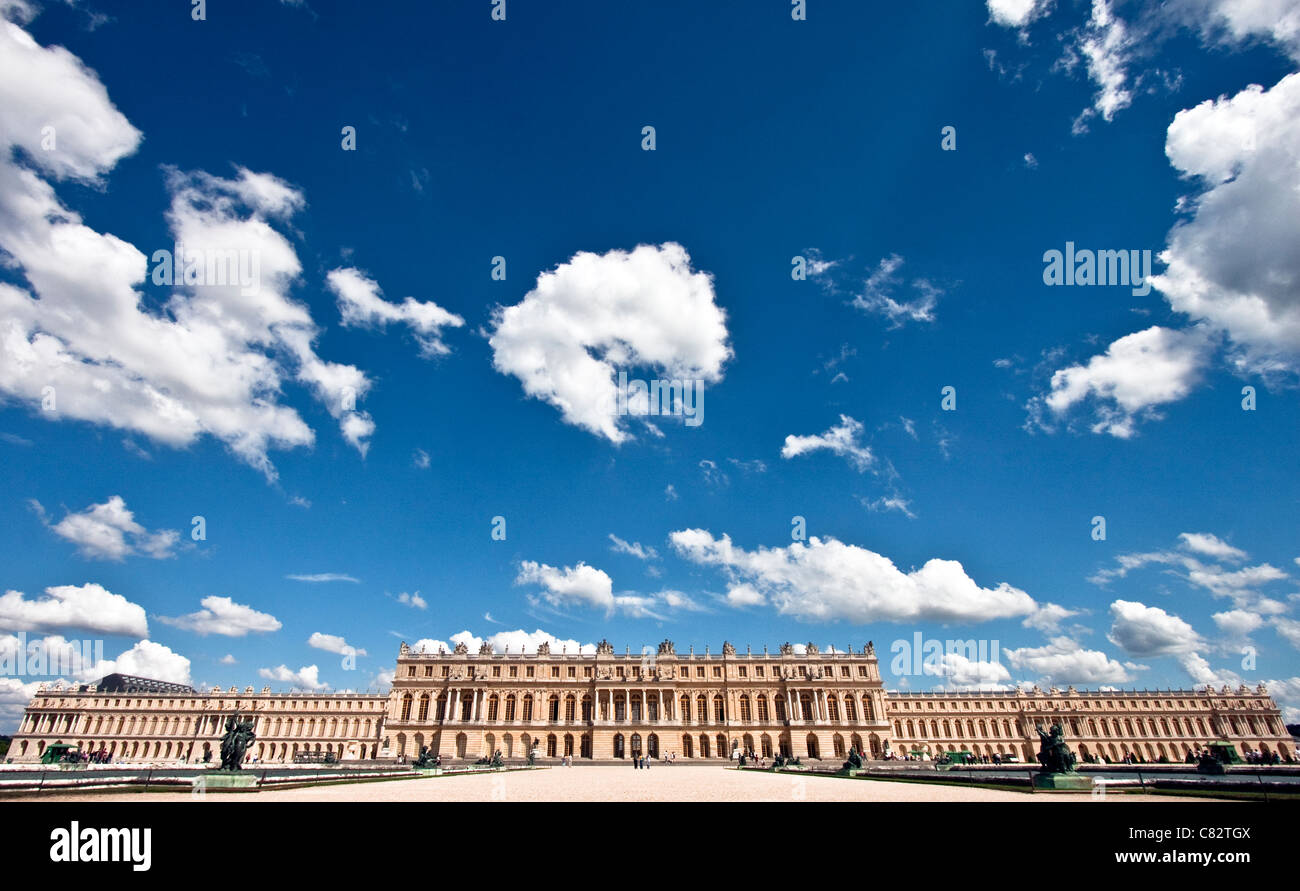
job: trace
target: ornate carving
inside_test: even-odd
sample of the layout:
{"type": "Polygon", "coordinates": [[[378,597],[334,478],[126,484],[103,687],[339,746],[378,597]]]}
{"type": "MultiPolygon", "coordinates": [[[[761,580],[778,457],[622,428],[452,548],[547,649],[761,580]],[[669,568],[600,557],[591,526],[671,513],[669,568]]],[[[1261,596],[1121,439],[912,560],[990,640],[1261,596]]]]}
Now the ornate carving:
{"type": "Polygon", "coordinates": [[[404,656],[409,655],[410,651],[410,647],[407,643],[403,641],[400,646],[399,651],[399,656],[404,656]]]}
{"type": "Polygon", "coordinates": [[[489,656],[494,654],[494,649],[491,644],[484,640],[479,649],[479,656],[487,655],[489,656]]]}
{"type": "Polygon", "coordinates": [[[805,651],[806,655],[818,655],[819,651],[818,647],[814,643],[810,642],[806,644],[805,651]]]}
{"type": "Polygon", "coordinates": [[[607,639],[603,639],[598,643],[596,651],[598,655],[613,655],[614,647],[607,639]]]}
{"type": "Polygon", "coordinates": [[[732,656],[736,655],[735,647],[728,641],[724,641],[723,648],[723,656],[732,656]]]}
{"type": "Polygon", "coordinates": [[[864,650],[864,654],[868,656],[874,656],[875,654],[874,646],[873,641],[869,640],[864,650]]]}
{"type": "Polygon", "coordinates": [[[551,651],[549,641],[543,641],[538,647],[537,652],[539,656],[549,656],[551,651]]]}
{"type": "Polygon", "coordinates": [[[467,645],[463,641],[457,643],[454,649],[454,653],[457,655],[467,655],[469,651],[467,645]]]}
{"type": "Polygon", "coordinates": [[[666,639],[659,644],[657,656],[675,656],[675,644],[670,640],[666,639]]]}
{"type": "Polygon", "coordinates": [[[782,656],[792,655],[794,651],[791,643],[787,642],[780,645],[780,652],[782,656]]]}

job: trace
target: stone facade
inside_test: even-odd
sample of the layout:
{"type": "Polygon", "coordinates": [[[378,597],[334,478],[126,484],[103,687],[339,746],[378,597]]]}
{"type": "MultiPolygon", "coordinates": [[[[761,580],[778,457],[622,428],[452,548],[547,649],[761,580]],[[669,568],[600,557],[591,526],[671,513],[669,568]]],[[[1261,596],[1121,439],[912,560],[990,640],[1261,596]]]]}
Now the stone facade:
{"type": "Polygon", "coordinates": [[[500,749],[506,758],[521,759],[534,748],[542,758],[617,759],[642,754],[686,760],[729,758],[734,750],[842,762],[851,746],[871,757],[966,750],[980,756],[1011,755],[1032,764],[1037,748],[1036,725],[1062,721],[1070,744],[1080,756],[1179,761],[1211,740],[1229,740],[1244,755],[1249,749],[1294,760],[1294,744],[1264,686],[1176,691],[1121,691],[1037,690],[989,693],[885,692],[873,648],[820,654],[813,645],[798,654],[788,643],[775,653],[738,652],[728,643],[719,654],[678,653],[668,640],[652,655],[618,654],[603,640],[594,655],[561,653],[497,654],[485,646],[479,652],[425,653],[401,646],[392,690],[386,694],[313,694],[237,691],[129,693],[51,685],[39,691],[28,707],[7,756],[14,762],[36,762],[47,745],[60,742],[111,754],[115,761],[170,763],[216,759],[225,719],[236,710],[253,719],[256,739],[247,756],[263,763],[292,763],[298,752],[331,753],[339,760],[412,760],[425,745],[449,761],[474,760],[500,749]]]}

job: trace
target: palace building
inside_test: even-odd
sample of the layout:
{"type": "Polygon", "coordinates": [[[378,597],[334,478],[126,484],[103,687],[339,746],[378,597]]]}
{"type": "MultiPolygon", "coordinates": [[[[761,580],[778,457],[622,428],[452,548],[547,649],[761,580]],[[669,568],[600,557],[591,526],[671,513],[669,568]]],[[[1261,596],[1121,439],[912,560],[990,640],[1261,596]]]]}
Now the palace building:
{"type": "Polygon", "coordinates": [[[1293,761],[1296,751],[1277,707],[1263,687],[1162,691],[1017,690],[1009,692],[886,692],[873,648],[822,653],[811,643],[800,653],[787,643],[775,653],[740,652],[725,642],[721,653],[677,653],[671,641],[663,641],[655,654],[617,654],[606,640],[593,653],[552,653],[546,643],[531,654],[495,653],[487,643],[476,654],[459,644],[453,653],[417,651],[402,643],[390,693],[271,693],[270,688],[198,692],[189,687],[114,674],[91,686],[46,685],[32,698],[7,756],[14,762],[36,762],[51,743],[74,745],[84,753],[106,752],[114,762],[191,763],[216,759],[226,718],[237,712],[253,720],[256,738],[247,755],[250,761],[279,764],[327,754],[340,761],[410,761],[426,746],[448,762],[476,760],[498,751],[516,761],[534,750],[541,758],[573,757],[576,761],[635,758],[728,759],[737,751],[839,762],[854,747],[868,758],[961,751],[1033,763],[1039,743],[1035,726],[1062,722],[1067,740],[1081,758],[1181,762],[1211,741],[1229,740],[1243,757],[1251,750],[1293,761]]]}

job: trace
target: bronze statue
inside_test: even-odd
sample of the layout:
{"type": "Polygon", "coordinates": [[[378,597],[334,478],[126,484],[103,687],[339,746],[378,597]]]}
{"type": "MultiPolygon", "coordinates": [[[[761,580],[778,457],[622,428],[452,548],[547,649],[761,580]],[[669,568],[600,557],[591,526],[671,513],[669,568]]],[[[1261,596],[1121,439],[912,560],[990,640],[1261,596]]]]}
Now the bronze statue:
{"type": "Polygon", "coordinates": [[[1040,738],[1040,750],[1037,757],[1044,773],[1073,773],[1077,758],[1065,743],[1062,725],[1058,722],[1051,725],[1050,730],[1044,730],[1040,724],[1035,726],[1040,738]]]}
{"type": "Polygon", "coordinates": [[[226,732],[220,742],[221,759],[220,770],[232,771],[241,769],[245,753],[255,738],[252,721],[241,721],[239,713],[235,713],[227,721],[225,727],[226,732]]]}

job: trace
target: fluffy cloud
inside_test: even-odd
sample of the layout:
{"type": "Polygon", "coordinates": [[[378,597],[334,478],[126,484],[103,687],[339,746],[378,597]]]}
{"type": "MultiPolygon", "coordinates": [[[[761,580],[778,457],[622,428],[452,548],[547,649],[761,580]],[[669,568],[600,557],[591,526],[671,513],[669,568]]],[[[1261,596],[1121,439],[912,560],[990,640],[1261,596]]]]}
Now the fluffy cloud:
{"type": "Polygon", "coordinates": [[[1056,418],[1063,417],[1074,407],[1089,400],[1094,402],[1095,418],[1090,429],[1095,433],[1106,433],[1119,438],[1128,438],[1134,434],[1136,421],[1156,416],[1156,407],[1185,398],[1198,380],[1211,352],[1211,342],[1200,329],[1177,330],[1154,326],[1118,339],[1109,346],[1105,354],[1095,356],[1085,365],[1076,365],[1056,371],[1051,377],[1051,390],[1047,397],[1032,399],[1028,407],[1032,417],[1045,427],[1042,409],[1044,404],[1056,418]]]}
{"type": "MultiPolygon", "coordinates": [[[[68,513],[60,522],[49,527],[57,535],[76,544],[83,557],[121,561],[127,556],[141,554],[158,559],[170,557],[180,535],[176,530],[162,530],[150,532],[137,522],[121,496],[113,495],[105,503],[92,505],[80,513],[68,513]]],[[[44,522],[45,512],[39,502],[33,500],[32,504],[44,522]]]]}
{"type": "Polygon", "coordinates": [[[336,573],[317,573],[313,574],[293,574],[285,576],[288,579],[302,582],[317,583],[343,581],[354,583],[359,583],[358,579],[349,575],[336,573]]]}
{"type": "Polygon", "coordinates": [[[261,678],[288,684],[296,688],[313,691],[329,690],[329,685],[319,680],[319,670],[317,665],[303,666],[296,672],[282,664],[274,668],[260,668],[258,673],[261,678]]]}
{"type": "Polygon", "coordinates": [[[344,637],[318,632],[314,632],[307,641],[309,646],[329,652],[341,655],[350,655],[363,656],[367,655],[366,650],[353,647],[347,643],[344,637]]]}
{"type": "Polygon", "coordinates": [[[1128,87],[1127,58],[1131,48],[1131,39],[1124,22],[1115,16],[1108,0],[1093,0],[1090,20],[1079,36],[1077,50],[1083,56],[1090,77],[1097,87],[1093,107],[1075,122],[1076,133],[1085,128],[1083,123],[1089,115],[1099,113],[1106,122],[1112,120],[1115,113],[1127,107],[1132,102],[1132,94],[1128,87]]]}
{"type": "Polygon", "coordinates": [[[992,21],[999,25],[1015,28],[1022,28],[1044,12],[1051,0],[987,0],[987,7],[992,21]]]}
{"type": "Polygon", "coordinates": [[[1004,583],[993,589],[979,587],[955,560],[930,559],[922,568],[905,573],[880,554],[835,540],[812,537],[807,543],[795,542],[787,547],[746,550],[734,546],[727,534],[717,539],[701,528],[673,532],[669,539],[679,554],[695,563],[723,568],[733,578],[728,600],[734,604],[770,602],[779,613],[802,619],[822,621],[844,620],[856,623],[918,620],[974,622],[1032,614],[1037,605],[1027,593],[1004,583]]]}
{"type": "Polygon", "coordinates": [[[1212,619],[1223,632],[1233,638],[1244,638],[1264,624],[1263,619],[1259,616],[1246,610],[1232,610],[1213,614],[1212,619]]]}
{"type": "Polygon", "coordinates": [[[1190,624],[1158,607],[1150,607],[1138,602],[1116,600],[1111,605],[1113,624],[1107,639],[1134,657],[1146,657],[1185,654],[1201,646],[1203,641],[1190,624]]]}
{"type": "Polygon", "coordinates": [[[441,329],[445,327],[462,327],[464,319],[431,301],[421,302],[407,296],[401,304],[391,303],[383,299],[378,283],[355,268],[339,268],[327,273],[327,285],[336,296],[344,325],[383,328],[390,323],[404,323],[411,328],[424,356],[444,355],[450,352],[440,338],[441,329]]]}
{"type": "Polygon", "coordinates": [[[184,258],[171,283],[162,274],[168,265],[159,251],[149,257],[117,236],[92,230],[57,198],[51,180],[95,185],[140,143],[141,135],[113,105],[98,78],[62,47],[41,47],[17,24],[0,20],[0,246],[33,290],[0,283],[0,393],[43,410],[42,415],[110,426],[180,448],[207,434],[221,440],[234,454],[273,479],[276,475],[267,450],[310,445],[315,436],[296,411],[279,403],[283,382],[292,376],[311,391],[338,421],[345,437],[363,453],[374,422],[353,407],[370,383],[358,369],[321,361],[311,345],[317,333],[306,308],[287,295],[302,270],[291,244],[270,222],[284,222],[305,203],[300,193],[276,177],[239,168],[231,179],[169,170],[166,183],[173,197],[167,221],[184,258]],[[174,288],[159,311],[150,309],[141,292],[152,257],[154,285],[174,288]],[[42,147],[51,126],[57,150],[42,147]],[[239,280],[217,278],[216,272],[240,272],[239,280]]]}
{"type": "Polygon", "coordinates": [[[149,640],[141,640],[114,660],[105,661],[96,666],[89,674],[88,680],[114,673],[120,673],[186,685],[191,683],[191,664],[189,659],[173,651],[166,646],[149,640]]]}
{"type": "Polygon", "coordinates": [[[411,646],[413,650],[434,653],[444,650],[451,653],[457,643],[464,643],[475,654],[485,641],[490,644],[496,653],[536,653],[539,646],[544,642],[549,644],[553,653],[567,652],[572,653],[595,654],[595,644],[589,643],[584,644],[572,639],[562,639],[540,629],[530,633],[518,628],[512,631],[501,631],[484,638],[476,636],[472,632],[465,630],[451,636],[449,642],[433,639],[421,639],[411,646]]]}
{"type": "Polygon", "coordinates": [[[1081,614],[1079,610],[1072,610],[1054,603],[1046,603],[1041,605],[1021,622],[1024,627],[1031,628],[1047,633],[1057,632],[1062,620],[1081,614]]]}
{"type": "Polygon", "coordinates": [[[1172,165],[1186,177],[1202,184],[1205,190],[1191,201],[1192,218],[1174,227],[1161,258],[1167,265],[1165,272],[1151,280],[1175,310],[1227,333],[1233,347],[1233,361],[1246,372],[1296,371],[1300,348],[1300,227],[1300,75],[1288,75],[1268,91],[1253,85],[1232,97],[1206,102],[1178,114],[1167,130],[1166,152],[1172,165]]]}
{"type": "Polygon", "coordinates": [[[799,436],[790,434],[785,438],[780,457],[787,459],[819,450],[827,450],[847,460],[861,473],[874,465],[876,459],[870,448],[860,441],[864,428],[863,424],[850,416],[841,414],[839,425],[833,426],[821,434],[799,436]]]}
{"type": "Polygon", "coordinates": [[[417,591],[411,593],[403,592],[396,596],[396,600],[400,603],[418,609],[423,610],[427,608],[427,602],[417,591]]]}
{"type": "Polygon", "coordinates": [[[1010,675],[1005,666],[998,662],[973,660],[959,652],[945,652],[940,659],[933,662],[927,661],[923,666],[923,674],[936,675],[945,678],[945,688],[954,688],[980,690],[1003,689],[1011,679],[1010,675]]]}
{"type": "Polygon", "coordinates": [[[172,626],[201,635],[213,634],[240,638],[250,633],[264,633],[278,631],[283,626],[274,616],[257,611],[246,605],[236,604],[230,597],[208,596],[201,600],[202,609],[180,617],[158,617],[160,621],[172,626]]]}
{"type": "Polygon", "coordinates": [[[46,598],[27,600],[22,592],[10,590],[0,597],[0,626],[17,631],[83,630],[101,633],[143,637],[148,635],[147,618],[143,608],[97,584],[88,583],[80,586],[54,586],[45,589],[46,598]]]}
{"type": "Polygon", "coordinates": [[[1180,533],[1179,538],[1183,546],[1190,551],[1216,559],[1234,561],[1244,560],[1247,555],[1245,551],[1232,546],[1210,533],[1180,533]]]}
{"type": "Polygon", "coordinates": [[[722,379],[723,364],[732,356],[723,310],[717,306],[711,276],[694,270],[684,247],[670,242],[658,246],[642,245],[629,252],[616,249],[604,254],[581,252],[552,271],[542,273],[520,303],[495,310],[490,340],[495,370],[518,378],[528,396],[548,402],[560,411],[565,421],[618,444],[629,438],[618,412],[616,371],[651,367],[670,379],[700,379],[712,384],[722,379]]]}
{"type": "Polygon", "coordinates": [[[1085,649],[1075,641],[1067,637],[1056,637],[1043,647],[1004,650],[1005,656],[1012,666],[1038,676],[1045,683],[1063,685],[1120,684],[1134,680],[1125,665],[1107,656],[1103,651],[1085,649]]]}
{"type": "Polygon", "coordinates": [[[522,561],[515,584],[534,584],[542,586],[542,596],[551,606],[560,607],[575,605],[593,606],[608,612],[613,610],[615,603],[610,575],[601,570],[581,562],[576,566],[561,569],[532,561],[522,561]]]}

